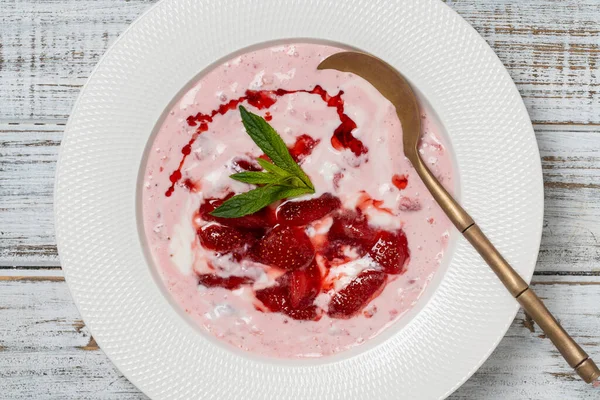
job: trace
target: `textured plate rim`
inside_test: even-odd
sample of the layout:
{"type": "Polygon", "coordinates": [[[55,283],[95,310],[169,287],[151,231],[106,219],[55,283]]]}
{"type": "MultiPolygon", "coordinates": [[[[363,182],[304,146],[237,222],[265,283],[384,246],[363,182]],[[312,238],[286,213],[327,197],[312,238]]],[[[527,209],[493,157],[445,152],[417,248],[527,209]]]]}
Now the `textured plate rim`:
{"type": "MultiPolygon", "coordinates": [[[[119,47],[127,38],[130,32],[135,30],[137,26],[144,23],[147,16],[153,13],[165,3],[176,4],[177,0],[170,1],[164,0],[152,6],[136,19],[110,47],[101,58],[98,64],[93,70],[76,101],[73,109],[74,111],[66,127],[63,142],[67,144],[74,114],[80,107],[82,100],[88,93],[90,84],[94,79],[98,71],[103,68],[105,60],[111,56],[115,48],[119,47]]],[[[510,326],[518,310],[518,307],[515,302],[513,309],[496,338],[492,346],[487,351],[459,381],[442,395],[442,397],[449,395],[459,387],[478,369],[494,350],[510,326]]],[[[139,375],[131,373],[128,367],[122,364],[122,358],[116,357],[111,353],[105,352],[111,361],[141,390],[148,395],[152,395],[144,389],[147,383],[139,381],[139,375]]],[[[68,247],[63,237],[62,223],[58,219],[60,212],[64,212],[64,206],[57,201],[55,205],[55,216],[57,243],[59,250],[68,247]]],[[[65,193],[61,191],[60,175],[64,168],[65,146],[61,146],[55,182],[55,197],[62,199],[65,193]]],[[[481,43],[489,50],[487,55],[495,58],[508,77],[508,74],[495,54],[473,28],[448,6],[444,4],[450,14],[454,14],[457,18],[456,23],[465,25],[476,34],[481,43]]],[[[542,227],[541,222],[542,213],[538,219],[538,228],[532,242],[537,257],[541,236],[542,227]]],[[[531,175],[538,175],[538,184],[541,188],[542,196],[538,196],[537,203],[543,209],[543,182],[540,167],[539,170],[533,170],[531,175]]],[[[528,282],[531,278],[535,265],[528,268],[521,268],[520,271],[528,282]]],[[[523,112],[527,115],[526,108],[519,95],[515,85],[511,81],[514,91],[518,95],[514,100],[518,102],[523,112]]],[[[82,305],[81,301],[73,294],[74,299],[78,309],[83,316],[88,312],[82,305]]],[[[63,265],[67,281],[71,290],[73,283],[69,283],[70,268],[63,265]]],[[[101,344],[106,340],[102,336],[96,336],[97,341],[101,344]]],[[[539,154],[534,138],[535,151],[539,154]]],[[[533,136],[533,128],[530,132],[533,136]]]]}

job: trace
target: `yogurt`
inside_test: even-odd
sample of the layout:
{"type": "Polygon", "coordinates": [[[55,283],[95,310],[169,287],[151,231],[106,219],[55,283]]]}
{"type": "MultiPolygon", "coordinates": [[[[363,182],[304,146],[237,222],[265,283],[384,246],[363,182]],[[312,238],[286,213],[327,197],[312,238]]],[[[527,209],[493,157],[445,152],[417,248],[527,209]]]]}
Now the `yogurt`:
{"type": "MultiPolygon", "coordinates": [[[[319,71],[315,68],[326,57],[343,49],[318,44],[296,43],[252,51],[227,61],[207,73],[184,94],[167,114],[150,149],[144,175],[142,202],[144,230],[153,261],[170,295],[201,329],[240,349],[265,356],[289,358],[321,357],[350,349],[374,337],[413,307],[437,271],[447,246],[451,225],[403,154],[401,125],[390,102],[366,81],[356,75],[330,70],[319,71]],[[279,312],[265,312],[254,296],[255,291],[275,285],[278,277],[254,261],[216,254],[201,246],[197,232],[209,223],[198,216],[198,209],[208,199],[246,192],[254,187],[228,177],[240,170],[240,160],[251,162],[263,153],[244,130],[238,109],[239,104],[265,118],[291,149],[300,143],[311,148],[299,163],[315,187],[316,194],[294,198],[289,201],[303,201],[330,193],[339,198],[344,209],[360,209],[374,229],[404,230],[411,255],[402,274],[390,276],[382,292],[359,313],[348,319],[330,318],[325,311],[318,320],[296,320],[279,312]],[[216,272],[222,277],[240,277],[253,282],[233,289],[200,285],[197,275],[216,272]]],[[[448,189],[453,188],[453,171],[450,157],[435,125],[424,113],[421,155],[432,171],[448,189]]],[[[351,261],[333,266],[326,272],[331,284],[330,292],[319,294],[314,304],[326,310],[328,301],[363,271],[374,266],[368,256],[348,255],[351,261]]],[[[307,226],[306,231],[311,240],[326,235],[331,226],[331,216],[307,226]]]]}

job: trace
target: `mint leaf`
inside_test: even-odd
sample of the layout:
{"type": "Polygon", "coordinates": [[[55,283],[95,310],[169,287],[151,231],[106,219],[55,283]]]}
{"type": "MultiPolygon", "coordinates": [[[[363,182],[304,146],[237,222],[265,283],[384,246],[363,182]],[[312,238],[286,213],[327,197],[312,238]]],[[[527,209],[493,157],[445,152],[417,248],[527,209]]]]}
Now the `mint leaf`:
{"type": "Polygon", "coordinates": [[[235,218],[254,213],[267,206],[273,202],[278,200],[277,195],[281,190],[281,186],[263,186],[235,196],[227,200],[220,206],[209,214],[218,217],[231,218],[235,218]]]}
{"type": "Polygon", "coordinates": [[[243,106],[239,106],[242,122],[248,134],[258,146],[273,162],[276,165],[292,174],[296,174],[298,168],[299,168],[289,153],[287,147],[282,139],[272,127],[261,117],[255,114],[248,112],[243,106]]]}
{"type": "Polygon", "coordinates": [[[219,207],[210,213],[212,216],[227,218],[236,218],[255,213],[256,212],[274,202],[282,199],[303,194],[310,193],[310,189],[306,188],[292,188],[276,185],[268,185],[270,186],[261,187],[235,196],[227,200],[219,207]]]}
{"type": "Polygon", "coordinates": [[[267,171],[279,176],[283,177],[292,176],[289,172],[263,159],[259,158],[255,159],[261,167],[267,171]]]}
{"type": "Polygon", "coordinates": [[[231,175],[230,174],[230,178],[245,183],[258,185],[265,184],[275,184],[280,183],[284,180],[280,177],[271,173],[259,172],[242,172],[231,175]]]}
{"type": "MultiPolygon", "coordinates": [[[[311,182],[310,187],[306,185],[306,183],[300,176],[293,175],[273,164],[263,159],[259,158],[258,157],[257,161],[261,167],[269,172],[281,177],[282,179],[279,184],[291,186],[296,187],[309,187],[314,193],[314,189],[311,182]]],[[[309,178],[305,175],[306,179],[309,178]]]]}
{"type": "Polygon", "coordinates": [[[308,188],[315,189],[309,178],[294,160],[291,155],[285,143],[276,131],[261,116],[248,112],[243,106],[239,106],[239,108],[243,124],[248,134],[258,146],[273,162],[278,167],[296,176],[303,181],[308,188]]]}
{"type": "Polygon", "coordinates": [[[315,191],[305,187],[296,187],[294,188],[282,188],[278,195],[279,195],[279,200],[287,198],[295,197],[300,196],[306,194],[311,194],[315,191]]]}
{"type": "Polygon", "coordinates": [[[232,179],[246,183],[258,185],[266,185],[235,196],[227,200],[210,214],[217,217],[230,218],[237,218],[254,213],[274,202],[286,198],[293,197],[316,192],[309,178],[294,160],[282,139],[272,127],[261,117],[247,111],[244,107],[239,106],[242,120],[248,134],[259,147],[274,163],[258,158],[257,162],[266,172],[247,171],[230,175],[232,179]]]}

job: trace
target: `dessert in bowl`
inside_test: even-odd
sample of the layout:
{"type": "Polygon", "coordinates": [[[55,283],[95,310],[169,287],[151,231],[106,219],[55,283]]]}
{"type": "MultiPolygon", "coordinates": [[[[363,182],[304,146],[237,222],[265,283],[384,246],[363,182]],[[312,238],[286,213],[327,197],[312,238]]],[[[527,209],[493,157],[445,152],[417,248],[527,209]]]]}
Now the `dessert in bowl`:
{"type": "MultiPolygon", "coordinates": [[[[146,241],[154,264],[169,294],[199,327],[235,347],[261,355],[290,358],[318,357],[338,353],[366,342],[402,317],[414,306],[437,271],[448,245],[450,224],[404,156],[402,145],[402,128],[393,107],[371,84],[352,74],[315,69],[324,58],[343,49],[321,44],[296,43],[263,48],[234,57],[210,70],[176,101],[164,118],[150,147],[143,176],[142,211],[146,241]],[[276,158],[257,142],[241,118],[246,115],[273,129],[286,146],[288,156],[308,180],[308,190],[288,192],[289,196],[277,196],[255,212],[238,216],[219,213],[224,206],[254,190],[271,190],[269,178],[254,184],[232,178],[279,172],[276,158]]],[[[424,133],[420,149],[430,168],[448,189],[453,187],[454,177],[450,155],[437,127],[426,113],[422,116],[424,133]]]]}

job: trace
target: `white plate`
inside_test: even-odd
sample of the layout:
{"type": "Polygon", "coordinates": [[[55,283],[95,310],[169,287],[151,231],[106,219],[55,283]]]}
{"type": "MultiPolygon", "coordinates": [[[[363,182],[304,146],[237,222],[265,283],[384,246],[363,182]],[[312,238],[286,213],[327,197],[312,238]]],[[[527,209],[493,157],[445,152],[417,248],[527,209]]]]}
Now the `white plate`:
{"type": "Polygon", "coordinates": [[[268,399],[333,398],[358,399],[441,398],[451,393],[479,367],[497,345],[516,314],[517,304],[463,238],[458,239],[446,274],[415,316],[392,334],[352,356],[332,361],[281,362],[258,360],[223,349],[186,323],[162,294],[145,259],[138,228],[136,189],[144,148],[165,107],[190,80],[210,64],[239,49],[262,42],[285,38],[325,39],[353,46],[381,57],[402,71],[428,100],[441,119],[455,153],[460,184],[461,201],[514,267],[528,280],[532,275],[540,243],[543,212],[543,189],[538,147],[525,107],[506,70],[482,38],[452,10],[436,0],[415,1],[327,0],[261,0],[165,0],[154,7],[128,29],[102,60],[84,88],[65,130],[57,173],[55,199],[56,236],[67,281],[84,320],[105,353],[132,382],[153,399],[268,399]]]}

